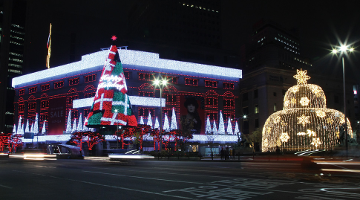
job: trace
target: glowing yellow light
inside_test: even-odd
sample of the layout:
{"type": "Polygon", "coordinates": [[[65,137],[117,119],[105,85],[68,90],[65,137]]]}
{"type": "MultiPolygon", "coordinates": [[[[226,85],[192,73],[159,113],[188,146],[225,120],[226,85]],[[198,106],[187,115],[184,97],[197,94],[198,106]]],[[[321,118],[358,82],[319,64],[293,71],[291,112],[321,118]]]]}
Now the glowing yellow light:
{"type": "Polygon", "coordinates": [[[299,91],[299,86],[296,85],[296,86],[291,87],[289,90],[289,92],[295,93],[299,91]]]}
{"type": "Polygon", "coordinates": [[[289,100],[285,101],[284,102],[284,106],[287,107],[289,106],[290,102],[289,100]]]}
{"type": "Polygon", "coordinates": [[[343,124],[345,123],[345,121],[344,117],[341,117],[340,119],[340,123],[343,124]]]}
{"type": "Polygon", "coordinates": [[[301,71],[303,70],[298,70],[297,68],[297,74],[293,76],[296,80],[297,78],[297,84],[300,85],[307,84],[307,80],[311,79],[309,78],[311,77],[307,75],[307,70],[301,71]]]}
{"type": "Polygon", "coordinates": [[[268,138],[264,139],[263,144],[263,146],[268,146],[268,139],[266,139],[268,138]]]}
{"type": "Polygon", "coordinates": [[[327,123],[332,124],[333,124],[333,119],[332,118],[328,118],[326,119],[327,123]]]}
{"type": "Polygon", "coordinates": [[[322,118],[326,116],[326,113],[325,112],[321,110],[317,110],[316,113],[317,116],[322,118]]]}
{"type": "Polygon", "coordinates": [[[304,132],[298,132],[297,135],[302,136],[307,134],[304,132]]]}
{"type": "Polygon", "coordinates": [[[307,97],[302,97],[300,101],[300,104],[303,106],[308,106],[310,101],[307,97]]]}
{"type": "Polygon", "coordinates": [[[282,133],[280,137],[280,140],[283,142],[288,142],[289,138],[290,140],[290,135],[289,137],[288,133],[282,133]]]}
{"type": "Polygon", "coordinates": [[[296,99],[294,98],[291,99],[291,104],[296,104],[296,99]]]}
{"type": "Polygon", "coordinates": [[[336,137],[339,138],[340,138],[340,132],[338,130],[336,133],[336,137]]]}
{"type": "Polygon", "coordinates": [[[312,143],[310,143],[316,147],[316,148],[321,144],[323,143],[320,141],[320,138],[313,138],[312,143]]]}
{"type": "Polygon", "coordinates": [[[310,123],[310,116],[305,116],[304,113],[301,117],[297,117],[298,121],[297,125],[298,124],[303,124],[301,125],[305,126],[305,124],[310,123]]]}
{"type": "Polygon", "coordinates": [[[274,123],[279,123],[281,119],[281,118],[282,117],[278,116],[274,119],[274,123]]]}
{"type": "Polygon", "coordinates": [[[316,133],[313,131],[309,129],[307,130],[307,134],[310,138],[312,136],[316,136],[316,133]]]}

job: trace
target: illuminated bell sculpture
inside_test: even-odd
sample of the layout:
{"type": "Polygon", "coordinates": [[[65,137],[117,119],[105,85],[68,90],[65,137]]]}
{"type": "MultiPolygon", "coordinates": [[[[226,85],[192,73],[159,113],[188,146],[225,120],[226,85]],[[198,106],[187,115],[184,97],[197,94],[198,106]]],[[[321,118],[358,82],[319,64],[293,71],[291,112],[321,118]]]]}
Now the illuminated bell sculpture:
{"type": "MultiPolygon", "coordinates": [[[[326,97],[321,87],[313,84],[307,84],[307,80],[311,78],[306,73],[308,71],[297,70],[297,74],[293,77],[297,79],[297,85],[289,88],[284,97],[283,110],[276,112],[269,116],[264,125],[262,132],[262,151],[265,152],[269,151],[271,152],[276,151],[277,147],[283,150],[291,151],[308,150],[320,149],[329,150],[336,146],[339,142],[340,133],[340,129],[345,123],[344,115],[343,113],[333,109],[326,108],[326,97]]],[[[352,133],[351,122],[347,119],[347,133],[352,133]]]]}

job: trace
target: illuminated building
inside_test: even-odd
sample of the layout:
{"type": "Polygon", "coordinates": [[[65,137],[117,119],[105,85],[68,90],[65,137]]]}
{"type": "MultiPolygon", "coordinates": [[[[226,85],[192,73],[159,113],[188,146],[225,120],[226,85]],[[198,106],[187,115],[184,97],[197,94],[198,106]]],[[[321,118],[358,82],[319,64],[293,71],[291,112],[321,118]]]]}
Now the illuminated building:
{"type": "Polygon", "coordinates": [[[25,38],[25,23],[26,5],[26,1],[21,0],[7,1],[2,0],[0,3],[0,29],[1,33],[0,38],[1,49],[0,50],[1,54],[0,59],[0,93],[2,94],[2,98],[0,98],[0,132],[11,132],[14,123],[13,119],[14,115],[13,107],[14,108],[13,100],[15,95],[14,90],[11,86],[11,79],[22,74],[23,70],[23,57],[25,38]]]}
{"type": "MultiPolygon", "coordinates": [[[[277,147],[288,151],[311,150],[317,149],[332,150],[339,142],[341,129],[344,123],[345,123],[344,114],[334,109],[327,108],[325,93],[320,86],[312,84],[307,84],[307,80],[311,78],[307,75],[307,71],[297,70],[297,74],[293,77],[297,79],[297,85],[290,87],[287,91],[284,97],[284,109],[276,112],[269,116],[265,123],[262,133],[262,152],[275,151],[277,147]]],[[[352,138],[352,128],[349,120],[347,118],[347,130],[352,138]]]]}
{"type": "MultiPolygon", "coordinates": [[[[127,50],[125,46],[119,52],[128,89],[128,94],[133,105],[133,109],[139,121],[142,116],[144,121],[148,120],[149,112],[154,116],[159,116],[159,89],[151,85],[154,77],[162,76],[168,79],[170,84],[163,89],[162,101],[164,101],[163,115],[171,116],[173,107],[176,113],[180,112],[181,106],[181,98],[185,96],[192,96],[204,98],[204,116],[209,116],[210,120],[219,122],[219,109],[224,113],[224,120],[226,124],[228,118],[234,119],[239,85],[239,80],[242,76],[242,71],[238,69],[165,59],[159,58],[159,54],[132,50],[127,50]]],[[[77,119],[82,114],[87,117],[96,90],[103,65],[108,52],[104,50],[90,54],[84,55],[80,61],[44,70],[14,78],[12,84],[16,91],[15,108],[15,116],[17,120],[19,115],[26,119],[34,119],[38,112],[40,116],[40,128],[45,120],[49,121],[47,129],[51,135],[61,135],[66,128],[67,114],[72,108],[71,119],[77,119]],[[50,126],[60,125],[61,130],[53,132],[50,126]],[[51,120],[53,116],[60,117],[57,125],[51,120]]],[[[195,136],[200,138],[203,136],[195,136]]]]}

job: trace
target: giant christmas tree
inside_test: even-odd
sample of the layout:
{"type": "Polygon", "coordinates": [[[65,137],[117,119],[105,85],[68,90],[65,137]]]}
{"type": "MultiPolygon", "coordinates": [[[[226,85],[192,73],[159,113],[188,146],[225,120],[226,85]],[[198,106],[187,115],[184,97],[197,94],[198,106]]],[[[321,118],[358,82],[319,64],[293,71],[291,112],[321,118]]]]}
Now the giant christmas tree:
{"type": "MultiPolygon", "coordinates": [[[[126,126],[137,126],[137,121],[132,111],[130,102],[129,97],[127,94],[127,87],[122,65],[121,63],[119,54],[116,45],[112,45],[110,48],[108,57],[104,66],[102,72],[98,86],[97,90],[91,110],[88,116],[88,121],[84,124],[89,127],[93,127],[111,125],[115,126],[119,125],[126,126]]],[[[117,38],[113,36],[113,41],[117,38]]]]}

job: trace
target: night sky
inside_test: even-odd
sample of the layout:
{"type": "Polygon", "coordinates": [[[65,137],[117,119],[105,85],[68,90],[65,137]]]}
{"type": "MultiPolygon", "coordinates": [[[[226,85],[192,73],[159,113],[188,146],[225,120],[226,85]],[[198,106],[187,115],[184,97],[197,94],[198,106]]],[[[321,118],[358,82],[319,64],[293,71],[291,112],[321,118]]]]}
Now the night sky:
{"type": "MultiPolygon", "coordinates": [[[[341,67],[340,63],[336,63],[338,59],[330,59],[331,45],[336,45],[341,41],[348,41],[348,43],[355,43],[355,47],[359,46],[360,34],[360,1],[318,1],[314,0],[290,1],[280,0],[276,1],[242,0],[222,0],[222,29],[223,49],[237,51],[239,47],[247,41],[252,33],[252,25],[262,19],[272,20],[287,28],[296,28],[300,34],[302,55],[310,58],[313,64],[323,71],[328,71],[327,66],[331,66],[335,75],[341,67]]],[[[71,35],[76,34],[75,59],[79,60],[81,55],[97,51],[101,48],[109,47],[111,35],[117,35],[119,39],[117,43],[120,47],[124,42],[121,38],[126,37],[127,29],[126,14],[131,1],[119,0],[104,0],[100,1],[90,0],[79,0],[75,1],[63,0],[39,0],[28,2],[26,33],[25,62],[25,73],[45,69],[45,63],[47,51],[46,44],[50,21],[53,25],[51,67],[65,64],[70,62],[69,53],[71,49],[71,35]]],[[[353,74],[359,74],[359,55],[356,51],[350,58],[352,63],[347,63],[347,70],[353,74]]]]}

